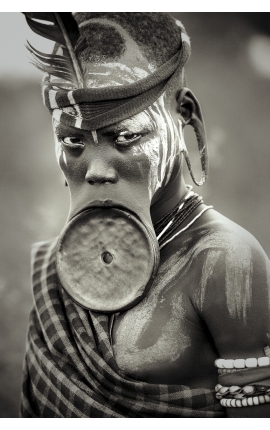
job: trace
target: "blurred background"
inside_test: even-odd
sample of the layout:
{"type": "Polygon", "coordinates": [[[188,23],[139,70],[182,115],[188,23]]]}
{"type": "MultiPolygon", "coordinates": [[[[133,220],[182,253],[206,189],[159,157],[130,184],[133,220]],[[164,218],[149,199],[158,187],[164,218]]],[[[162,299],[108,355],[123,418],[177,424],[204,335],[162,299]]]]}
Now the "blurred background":
{"type": "MultiPolygon", "coordinates": [[[[27,39],[39,50],[49,52],[53,44],[30,32],[22,14],[2,12],[0,16],[0,138],[1,142],[0,163],[0,199],[1,250],[0,270],[0,417],[18,417],[21,380],[21,372],[29,314],[32,304],[30,281],[30,245],[35,242],[48,239],[59,234],[67,218],[69,199],[67,189],[54,157],[54,149],[50,115],[42,104],[40,87],[41,75],[29,62],[30,55],[24,45],[27,39]]],[[[270,13],[172,13],[184,23],[192,43],[192,55],[187,67],[188,85],[201,103],[208,134],[210,162],[210,174],[208,182],[202,189],[194,186],[204,197],[205,202],[248,230],[259,240],[266,252],[270,257],[270,170],[269,166],[270,152],[269,138],[270,122],[270,13]]],[[[185,138],[197,176],[200,175],[198,154],[195,149],[195,139],[190,131],[185,138]]],[[[187,174],[187,183],[192,182],[187,174]]]]}

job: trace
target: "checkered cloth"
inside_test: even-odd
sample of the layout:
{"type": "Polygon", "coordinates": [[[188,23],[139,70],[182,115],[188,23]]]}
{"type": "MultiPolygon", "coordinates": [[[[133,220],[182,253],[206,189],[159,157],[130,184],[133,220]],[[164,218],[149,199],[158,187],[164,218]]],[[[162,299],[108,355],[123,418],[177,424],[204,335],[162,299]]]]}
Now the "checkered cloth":
{"type": "Polygon", "coordinates": [[[181,385],[171,385],[151,384],[131,379],[122,374],[116,364],[109,338],[109,319],[108,315],[91,312],[82,308],[71,300],[60,285],[57,275],[55,262],[56,240],[36,244],[33,253],[33,280],[34,308],[31,313],[26,356],[24,364],[24,375],[21,408],[21,417],[170,417],[224,417],[224,410],[216,399],[214,391],[203,389],[194,389],[181,385]]]}

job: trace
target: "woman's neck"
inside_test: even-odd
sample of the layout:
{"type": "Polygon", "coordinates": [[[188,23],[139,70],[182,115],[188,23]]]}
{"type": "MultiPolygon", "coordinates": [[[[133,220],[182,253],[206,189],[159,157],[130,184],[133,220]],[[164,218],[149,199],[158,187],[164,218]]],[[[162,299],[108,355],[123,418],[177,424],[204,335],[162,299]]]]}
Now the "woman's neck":
{"type": "Polygon", "coordinates": [[[178,172],[165,188],[162,190],[161,194],[157,199],[151,206],[150,213],[151,211],[151,216],[153,224],[154,224],[163,217],[171,211],[184,196],[188,190],[181,172],[180,169],[178,172]]]}

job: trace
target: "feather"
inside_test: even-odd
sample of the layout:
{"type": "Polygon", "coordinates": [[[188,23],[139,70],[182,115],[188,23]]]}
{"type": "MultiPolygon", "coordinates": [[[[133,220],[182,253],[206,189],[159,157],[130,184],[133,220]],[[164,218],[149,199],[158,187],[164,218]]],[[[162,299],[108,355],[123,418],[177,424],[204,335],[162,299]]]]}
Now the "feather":
{"type": "Polygon", "coordinates": [[[85,46],[86,42],[81,41],[76,49],[76,44],[80,35],[77,23],[70,12],[56,13],[58,12],[24,12],[28,25],[33,31],[39,35],[62,45],[63,49],[63,55],[49,54],[42,53],[31,46],[28,41],[27,49],[30,51],[34,58],[33,64],[39,69],[50,74],[69,81],[71,82],[79,88],[83,88],[84,84],[84,78],[82,69],[78,58],[78,54],[85,46]],[[45,21],[46,23],[40,22],[35,20],[45,21]]]}
{"type": "Polygon", "coordinates": [[[51,75],[70,81],[74,85],[78,84],[75,78],[74,74],[71,69],[70,65],[70,61],[68,56],[62,56],[54,54],[45,54],[35,49],[28,41],[26,47],[32,55],[35,60],[31,63],[34,65],[40,70],[51,75]]]}

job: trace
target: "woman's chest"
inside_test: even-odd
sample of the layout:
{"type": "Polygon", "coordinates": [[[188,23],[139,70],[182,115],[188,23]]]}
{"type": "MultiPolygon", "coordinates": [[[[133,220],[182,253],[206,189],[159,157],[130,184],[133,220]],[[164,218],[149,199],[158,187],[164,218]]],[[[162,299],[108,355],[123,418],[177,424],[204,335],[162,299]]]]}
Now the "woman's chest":
{"type": "Polygon", "coordinates": [[[203,362],[203,367],[213,365],[215,357],[211,343],[205,334],[204,330],[188,294],[188,285],[192,280],[187,272],[183,273],[176,260],[172,257],[161,269],[149,293],[138,305],[126,312],[116,316],[114,322],[112,330],[112,341],[115,358],[120,370],[125,374],[133,378],[147,381],[151,383],[182,383],[198,373],[198,360],[202,349],[206,353],[199,361],[203,362]]]}

